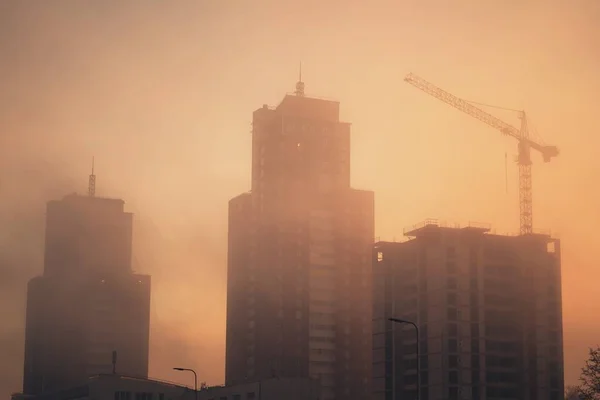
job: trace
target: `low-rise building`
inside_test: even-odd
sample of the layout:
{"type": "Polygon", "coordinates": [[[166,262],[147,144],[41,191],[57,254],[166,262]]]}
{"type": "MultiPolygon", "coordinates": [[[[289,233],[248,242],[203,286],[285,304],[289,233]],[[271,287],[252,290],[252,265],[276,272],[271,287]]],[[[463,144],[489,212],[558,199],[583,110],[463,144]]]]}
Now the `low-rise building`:
{"type": "Polygon", "coordinates": [[[92,377],[82,385],[68,389],[46,394],[35,396],[19,394],[14,394],[11,400],[278,400],[282,399],[291,400],[320,400],[320,386],[318,381],[305,378],[275,378],[238,385],[205,387],[199,389],[197,393],[191,388],[164,381],[124,376],[113,374],[103,374],[92,377]]]}

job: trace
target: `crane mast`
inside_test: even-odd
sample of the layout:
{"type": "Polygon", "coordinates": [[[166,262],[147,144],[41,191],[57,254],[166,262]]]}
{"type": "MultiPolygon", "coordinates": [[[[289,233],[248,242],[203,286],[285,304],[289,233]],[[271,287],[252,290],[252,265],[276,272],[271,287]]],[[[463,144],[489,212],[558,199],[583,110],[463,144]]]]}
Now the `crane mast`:
{"type": "Polygon", "coordinates": [[[530,139],[525,112],[520,112],[521,125],[519,129],[478,108],[469,102],[439,88],[414,74],[410,73],[405,77],[405,81],[428,94],[481,121],[498,130],[503,134],[518,139],[518,153],[517,162],[519,166],[519,194],[520,216],[520,231],[522,235],[533,233],[532,220],[532,192],[531,149],[537,150],[542,155],[544,162],[548,162],[559,154],[557,146],[547,146],[536,142],[530,139]]]}

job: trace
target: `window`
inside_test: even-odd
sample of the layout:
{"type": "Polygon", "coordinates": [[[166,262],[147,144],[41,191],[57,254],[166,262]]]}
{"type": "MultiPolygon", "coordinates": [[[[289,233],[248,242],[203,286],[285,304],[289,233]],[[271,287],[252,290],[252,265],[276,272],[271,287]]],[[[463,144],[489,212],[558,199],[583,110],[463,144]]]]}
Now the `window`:
{"type": "Polygon", "coordinates": [[[428,371],[424,371],[419,375],[421,375],[421,379],[420,384],[423,385],[428,385],[429,380],[428,377],[428,371]]]}
{"type": "Polygon", "coordinates": [[[472,386],[472,400],[479,400],[480,398],[480,394],[479,387],[477,386],[472,386]]]}
{"type": "Polygon", "coordinates": [[[458,343],[456,339],[449,339],[448,342],[448,351],[451,352],[457,352],[458,348],[458,343]]]}
{"type": "Polygon", "coordinates": [[[423,324],[420,329],[420,338],[426,340],[428,337],[428,326],[427,324],[423,324]]]}
{"type": "Polygon", "coordinates": [[[471,336],[475,338],[478,337],[479,337],[480,333],[479,328],[479,324],[477,323],[475,323],[471,325],[471,336]]]}
{"type": "Polygon", "coordinates": [[[548,363],[548,369],[551,374],[558,374],[558,373],[560,370],[557,362],[552,362],[548,363]]]}
{"type": "Polygon", "coordinates": [[[458,388],[456,387],[450,387],[449,390],[449,397],[448,395],[449,400],[457,400],[458,398],[458,388]]]}
{"type": "MultiPolygon", "coordinates": [[[[373,362],[375,363],[382,362],[386,360],[386,353],[385,348],[378,348],[373,350],[373,362]]],[[[392,352],[387,352],[390,353],[392,352]]]]}
{"type": "Polygon", "coordinates": [[[479,343],[479,339],[477,338],[473,339],[471,339],[471,351],[474,353],[479,353],[480,349],[479,343]]]}
{"type": "Polygon", "coordinates": [[[470,281],[470,286],[471,290],[477,290],[478,284],[477,278],[471,278],[470,281]]]}
{"type": "Polygon", "coordinates": [[[373,381],[373,390],[376,392],[384,392],[386,388],[385,386],[386,380],[385,378],[374,378],[373,381]]]}
{"type": "Polygon", "coordinates": [[[447,301],[449,305],[457,306],[457,294],[455,293],[449,293],[447,297],[447,301]]]}
{"type": "Polygon", "coordinates": [[[385,339],[385,334],[374,334],[373,337],[373,347],[376,348],[380,348],[385,347],[386,342],[385,339]]]}
{"type": "Polygon", "coordinates": [[[379,362],[381,363],[374,363],[372,369],[373,377],[385,377],[386,375],[386,369],[387,363],[383,362],[379,362]]]}
{"type": "Polygon", "coordinates": [[[114,393],[114,399],[117,400],[131,400],[131,392],[119,391],[114,393]]]}
{"type": "Polygon", "coordinates": [[[415,354],[416,352],[416,345],[414,344],[406,344],[402,346],[404,355],[405,354],[415,354]]]}
{"type": "Polygon", "coordinates": [[[418,379],[416,374],[412,375],[405,375],[404,378],[404,384],[407,385],[413,385],[417,384],[417,379],[418,379]]]}
{"type": "Polygon", "coordinates": [[[451,368],[457,368],[458,366],[458,356],[454,355],[450,355],[448,358],[448,367],[451,368]]]}
{"type": "Polygon", "coordinates": [[[478,305],[478,292],[474,291],[476,292],[471,292],[470,297],[470,302],[472,307],[478,305]]]}
{"type": "Polygon", "coordinates": [[[477,264],[473,262],[471,262],[469,266],[469,271],[471,275],[476,275],[477,273],[477,264]]]}
{"type": "Polygon", "coordinates": [[[447,312],[447,316],[448,320],[455,321],[456,321],[458,316],[458,312],[456,308],[448,308],[447,312]]]}
{"type": "Polygon", "coordinates": [[[449,277],[447,280],[447,288],[450,289],[456,289],[457,287],[457,279],[454,277],[449,277]]]}
{"type": "Polygon", "coordinates": [[[450,371],[449,374],[448,379],[449,377],[449,383],[452,384],[458,384],[458,372],[456,371],[450,371]]]}
{"type": "Polygon", "coordinates": [[[458,335],[458,325],[455,323],[449,323],[448,326],[448,336],[453,337],[459,336],[458,335]]]}

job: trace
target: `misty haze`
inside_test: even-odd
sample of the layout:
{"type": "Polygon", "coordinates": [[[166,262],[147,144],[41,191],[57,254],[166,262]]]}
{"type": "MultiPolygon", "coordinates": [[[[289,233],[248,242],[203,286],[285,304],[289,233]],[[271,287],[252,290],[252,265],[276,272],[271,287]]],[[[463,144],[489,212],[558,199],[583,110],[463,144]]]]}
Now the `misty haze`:
{"type": "MultiPolygon", "coordinates": [[[[439,254],[426,263],[428,285],[437,285],[454,266],[469,272],[474,260],[498,259],[496,267],[511,264],[510,278],[498,289],[525,303],[538,301],[555,307],[557,339],[557,390],[579,384],[580,372],[600,336],[599,248],[596,244],[600,197],[599,124],[596,117],[600,87],[600,3],[594,0],[510,2],[459,0],[454,2],[306,0],[300,4],[272,0],[242,1],[36,1],[0,0],[0,397],[24,391],[26,324],[29,290],[55,293],[39,299],[41,315],[77,309],[79,317],[97,320],[84,305],[65,306],[58,297],[80,298],[97,293],[61,274],[50,289],[31,289],[51,268],[70,269],[65,257],[49,268],[50,204],[89,201],[93,223],[68,232],[89,247],[85,265],[123,270],[122,291],[114,290],[108,312],[129,323],[110,328],[120,346],[116,364],[139,378],[173,382],[180,386],[151,399],[115,395],[114,400],[192,400],[193,370],[208,399],[220,396],[217,388],[264,380],[263,397],[294,387],[299,400],[314,395],[314,387],[301,379],[320,376],[320,399],[367,399],[377,384],[377,306],[386,319],[381,331],[399,329],[392,342],[379,342],[382,356],[409,360],[401,367],[415,370],[413,383],[386,382],[380,395],[426,399],[427,385],[416,380],[426,365],[416,363],[428,348],[416,347],[411,326],[399,327],[387,317],[422,321],[422,308],[386,310],[385,302],[412,304],[408,284],[417,267],[423,272],[422,247],[439,254]],[[531,203],[523,202],[523,170],[518,171],[523,109],[526,113],[532,168],[531,203]],[[335,323],[311,309],[311,278],[324,292],[337,293],[315,301],[346,303],[346,312],[336,311],[335,323]],[[327,246],[309,241],[326,231],[337,239],[331,262],[312,260],[313,249],[327,246]],[[539,278],[529,266],[546,267],[554,293],[539,299],[526,284],[539,278]],[[308,337],[328,325],[332,336],[348,335],[348,342],[332,340],[331,361],[326,346],[315,351],[308,337]],[[258,278],[256,307],[247,308],[240,288],[258,278]],[[273,352],[262,357],[254,344],[244,342],[249,327],[256,330],[257,345],[273,352]],[[120,229],[95,234],[92,227],[113,219],[120,229]],[[523,230],[548,235],[525,243],[523,230]],[[275,300],[276,293],[297,293],[293,300],[275,300]],[[474,242],[498,252],[471,252],[474,242]],[[114,299],[139,289],[125,304],[114,299]],[[314,373],[315,353],[326,368],[314,373]],[[89,195],[90,174],[96,179],[94,195],[89,195]],[[379,291],[387,297],[379,303],[370,297],[379,291]],[[478,110],[497,117],[499,122],[486,120],[478,110]],[[269,379],[289,379],[280,388],[269,379]],[[428,248],[423,232],[436,238],[428,248]],[[257,311],[257,325],[245,323],[257,311]],[[372,275],[379,264],[390,270],[372,275]],[[252,242],[257,231],[265,237],[252,242]],[[322,139],[333,131],[336,139],[322,139]]],[[[89,214],[74,206],[54,226],[59,232],[74,215],[89,214]]],[[[527,316],[498,313],[484,318],[525,322],[527,316]]],[[[422,335],[434,335],[435,323],[418,324],[422,335]]],[[[43,373],[34,391],[43,391],[50,378],[43,373]]],[[[111,376],[111,353],[106,353],[104,369],[111,376]]],[[[498,277],[510,273],[491,268],[489,273],[498,277]]],[[[524,339],[518,346],[535,345],[535,339],[524,339]]]]}

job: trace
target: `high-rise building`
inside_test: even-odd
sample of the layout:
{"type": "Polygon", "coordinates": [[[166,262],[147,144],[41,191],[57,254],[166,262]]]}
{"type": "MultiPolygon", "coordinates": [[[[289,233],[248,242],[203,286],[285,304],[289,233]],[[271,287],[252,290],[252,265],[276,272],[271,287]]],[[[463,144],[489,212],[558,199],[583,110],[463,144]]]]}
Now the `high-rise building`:
{"type": "Polygon", "coordinates": [[[124,212],[124,201],[88,196],[69,195],[58,201],[50,201],[47,206],[44,268],[43,275],[32,279],[28,286],[23,390],[25,394],[38,394],[78,385],[91,375],[114,372],[147,378],[148,364],[150,298],[150,276],[133,273],[131,268],[132,248],[132,214],[124,212]],[[116,351],[116,361],[112,358],[116,351]]]}
{"type": "Polygon", "coordinates": [[[252,176],[251,191],[232,199],[229,205],[228,282],[227,293],[226,380],[228,384],[271,377],[312,377],[321,381],[322,399],[365,400],[370,394],[371,354],[371,251],[374,227],[374,197],[372,192],[352,189],[350,185],[350,124],[339,120],[339,102],[306,97],[302,81],[297,84],[295,95],[287,95],[275,109],[264,106],[253,113],[252,176]]]}
{"type": "Polygon", "coordinates": [[[534,234],[519,236],[503,236],[489,233],[489,226],[445,227],[431,220],[404,232],[412,239],[401,243],[381,242],[375,243],[373,258],[374,319],[373,354],[373,390],[375,400],[417,399],[417,371],[420,370],[421,399],[488,399],[521,400],[562,399],[564,386],[563,367],[560,242],[548,235],[534,234]],[[417,344],[414,326],[390,322],[387,318],[397,318],[415,323],[419,328],[420,365],[417,359],[417,344]]]}

